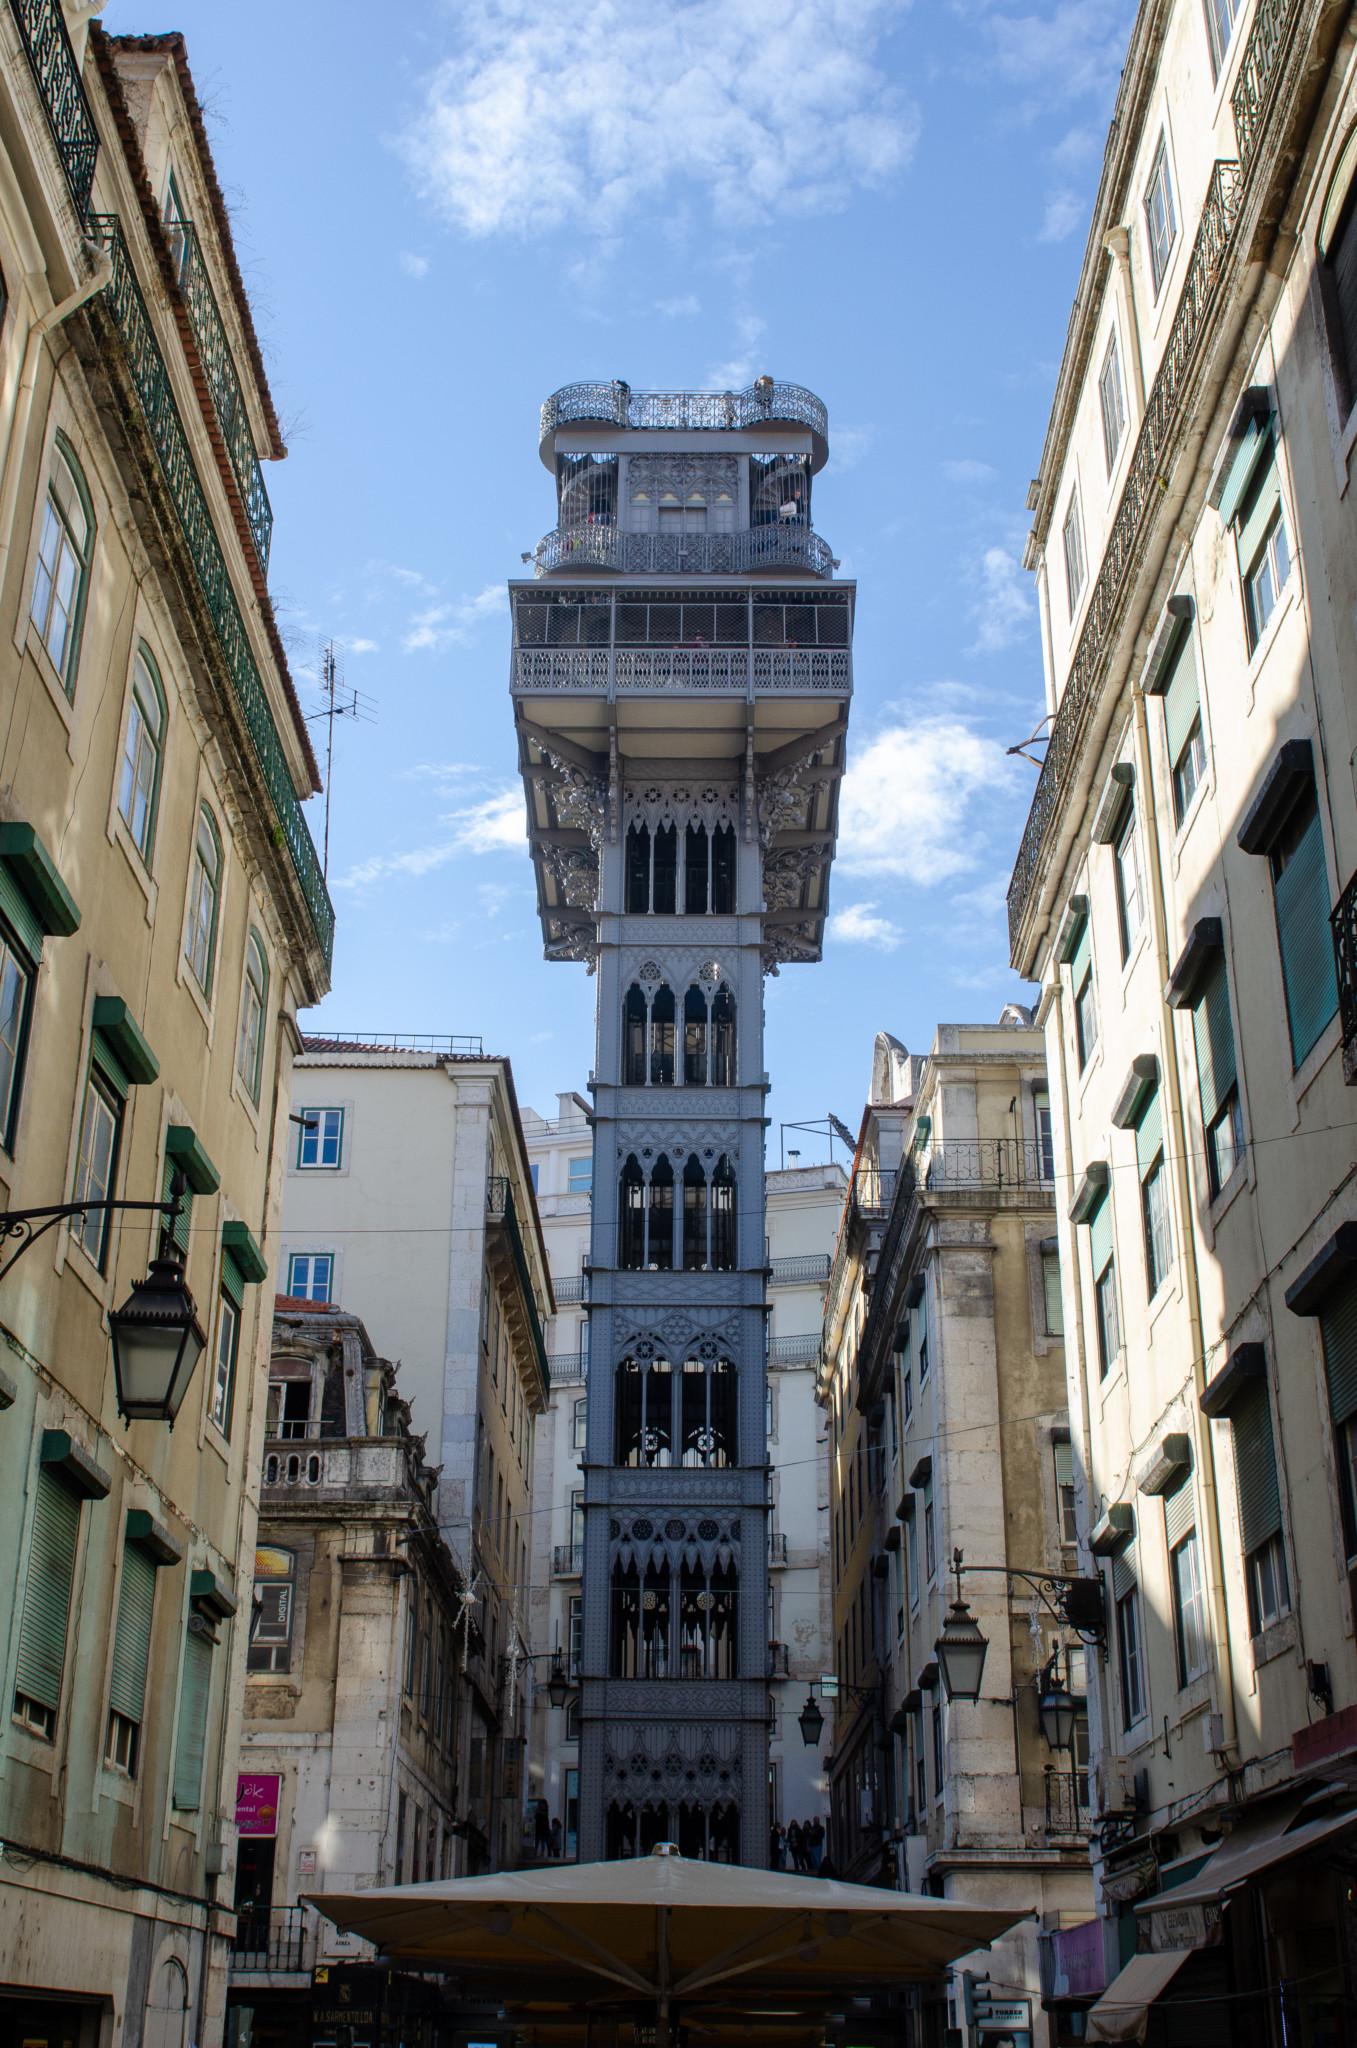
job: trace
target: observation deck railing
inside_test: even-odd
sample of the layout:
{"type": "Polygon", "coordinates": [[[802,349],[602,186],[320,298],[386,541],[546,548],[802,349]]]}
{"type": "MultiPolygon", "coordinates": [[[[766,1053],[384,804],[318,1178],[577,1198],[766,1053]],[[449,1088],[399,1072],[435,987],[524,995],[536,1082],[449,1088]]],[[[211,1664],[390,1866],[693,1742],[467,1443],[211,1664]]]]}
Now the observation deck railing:
{"type": "Polygon", "coordinates": [[[802,386],[771,380],[737,392],[652,391],[635,393],[623,380],[581,382],[558,389],[541,407],[540,437],[544,440],[561,426],[574,422],[601,421],[634,429],[733,430],[775,422],[797,422],[826,439],[829,430],[825,403],[802,386]]]}
{"type": "Polygon", "coordinates": [[[570,691],[605,693],[611,674],[616,694],[645,694],[665,690],[746,693],[751,674],[755,691],[819,692],[848,695],[852,688],[852,656],[847,648],[648,648],[622,647],[613,651],[606,648],[518,648],[514,654],[513,692],[570,691]]]}
{"type": "Polygon", "coordinates": [[[593,570],[600,568],[647,576],[743,574],[753,572],[807,572],[821,578],[831,578],[835,564],[829,544],[809,528],[801,525],[765,525],[734,533],[697,532],[686,534],[625,532],[610,523],[554,529],[538,542],[533,557],[534,575],[540,577],[561,569],[593,570]]]}

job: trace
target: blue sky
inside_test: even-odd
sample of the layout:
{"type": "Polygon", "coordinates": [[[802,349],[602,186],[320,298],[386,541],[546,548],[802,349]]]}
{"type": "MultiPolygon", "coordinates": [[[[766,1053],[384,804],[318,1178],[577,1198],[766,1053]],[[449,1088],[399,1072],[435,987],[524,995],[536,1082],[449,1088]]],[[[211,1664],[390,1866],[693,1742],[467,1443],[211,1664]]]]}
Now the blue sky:
{"type": "Polygon", "coordinates": [[[302,1021],[314,1028],[471,1032],[512,1057],[520,1098],[545,1111],[592,1066],[593,980],[541,958],[508,698],[507,578],[554,519],[551,483],[536,454],[537,406],[553,388],[583,377],[624,377],[636,388],[722,388],[766,371],[813,388],[829,405],[831,462],[816,486],[815,523],[860,585],[849,767],[825,961],[767,983],[767,1058],[776,1120],[860,1113],[877,1028],[924,1050],[938,1020],[985,1018],[1031,992],[1008,971],[1002,898],[1035,772],[1003,755],[1043,711],[1035,591],[1020,567],[1026,487],[1036,468],[1133,6],[1124,0],[529,0],[309,5],[185,1],[154,16],[118,0],[103,15],[111,33],[184,30],[291,454],[266,472],[277,519],[270,579],[302,692],[310,701],[318,640],[339,639],[347,681],[375,700],[376,722],[338,731],[329,871],[339,920],[332,996],[302,1021]]]}

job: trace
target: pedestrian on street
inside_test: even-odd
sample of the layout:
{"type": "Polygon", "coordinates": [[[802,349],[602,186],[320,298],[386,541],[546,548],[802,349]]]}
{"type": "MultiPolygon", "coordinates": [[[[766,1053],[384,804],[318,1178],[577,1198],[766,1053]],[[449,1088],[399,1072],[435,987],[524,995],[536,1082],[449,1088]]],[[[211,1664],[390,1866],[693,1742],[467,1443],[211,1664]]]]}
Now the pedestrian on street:
{"type": "Polygon", "coordinates": [[[553,1857],[559,1859],[562,1854],[562,1824],[560,1818],[556,1817],[552,1820],[550,1830],[550,1852],[553,1857]]]}
{"type": "Polygon", "coordinates": [[[826,1853],[821,1860],[816,1873],[821,1879],[837,1880],[840,1875],[830,1855],[826,1853]]]}
{"type": "Polygon", "coordinates": [[[770,1868],[774,1870],[784,1870],[786,1861],[786,1849],[785,1832],[780,1822],[774,1819],[770,1831],[770,1868]]]}
{"type": "Polygon", "coordinates": [[[539,1858],[549,1855],[551,1851],[551,1839],[549,1805],[543,1796],[535,1801],[535,1832],[534,1841],[535,1855],[539,1858]]]}
{"type": "Polygon", "coordinates": [[[792,1859],[793,1871],[802,1872],[806,1867],[804,1859],[803,1836],[800,1824],[793,1818],[787,1825],[786,1834],[786,1844],[792,1859]]]}
{"type": "Polygon", "coordinates": [[[824,1851],[825,1832],[822,1820],[817,1816],[807,1829],[806,1842],[809,1854],[809,1867],[814,1874],[819,1872],[824,1851]]]}

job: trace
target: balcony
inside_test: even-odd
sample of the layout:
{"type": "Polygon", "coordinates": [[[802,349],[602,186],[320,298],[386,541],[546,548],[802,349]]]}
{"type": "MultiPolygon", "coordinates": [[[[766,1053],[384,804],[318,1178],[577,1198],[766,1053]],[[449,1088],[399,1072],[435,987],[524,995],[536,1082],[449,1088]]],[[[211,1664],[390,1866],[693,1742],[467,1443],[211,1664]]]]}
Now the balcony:
{"type": "Polygon", "coordinates": [[[769,379],[740,392],[634,392],[622,380],[577,383],[558,390],[541,408],[540,437],[542,441],[571,422],[600,422],[640,430],[727,431],[786,422],[802,424],[823,441],[828,435],[827,411],[822,401],[804,387],[769,379]]]}
{"type": "Polygon", "coordinates": [[[788,1539],[784,1532],[770,1532],[768,1539],[768,1563],[771,1568],[785,1568],[788,1561],[788,1539]]]}
{"type": "Polygon", "coordinates": [[[1347,1085],[1357,1084],[1357,874],[1353,875],[1331,915],[1342,1041],[1344,1078],[1347,1085]]]}
{"type": "Polygon", "coordinates": [[[804,1284],[827,1284],[831,1267],[830,1254],[815,1254],[772,1259],[770,1271],[770,1285],[781,1286],[804,1284]]]}
{"type": "Polygon", "coordinates": [[[699,690],[744,697],[752,674],[755,691],[849,695],[852,687],[852,657],[847,649],[710,648],[524,649],[515,650],[512,690],[515,695],[570,692],[603,695],[611,684],[617,696],[699,690]]]}
{"type": "Polygon", "coordinates": [[[547,1359],[549,1380],[552,1385],[585,1382],[587,1375],[587,1352],[549,1354],[547,1359]]]}
{"type": "Polygon", "coordinates": [[[265,1456],[262,1473],[262,1485],[266,1487],[279,1486],[320,1486],[325,1480],[325,1457],[321,1452],[279,1451],[268,1451],[265,1456]]]}
{"type": "Polygon", "coordinates": [[[1173,325],[1147,404],[1127,476],[1060,701],[1007,895],[1012,964],[1021,971],[1031,963],[1024,931],[1033,895],[1043,877],[1069,785],[1082,758],[1114,646],[1121,630],[1123,605],[1140,563],[1173,457],[1172,446],[1180,426],[1181,401],[1188,390],[1200,340],[1215,309],[1217,292],[1232,246],[1243,186],[1238,163],[1219,160],[1213,168],[1173,325]]]}
{"type": "Polygon", "coordinates": [[[311,1969],[314,1953],[314,1940],[307,1926],[307,1911],[301,1905],[242,1910],[237,1916],[236,1933],[232,1940],[230,1968],[232,1972],[304,1973],[311,1969]]]}
{"type": "Polygon", "coordinates": [[[611,570],[624,574],[653,576],[690,575],[707,577],[761,572],[806,573],[829,579],[836,564],[828,543],[806,526],[760,526],[744,532],[671,534],[622,532],[609,524],[553,530],[539,541],[533,555],[534,575],[540,577],[559,570],[611,570]]]}
{"type": "Polygon", "coordinates": [[[287,847],[318,946],[328,969],[333,949],[334,913],[316,851],[299,801],[180,415],[171,391],[168,374],[116,215],[89,215],[90,232],[104,243],[113,263],[113,278],[98,299],[123,344],[125,359],[213,627],[244,727],[277,821],[276,842],[287,847]]]}
{"type": "Polygon", "coordinates": [[[555,1545],[553,1549],[552,1572],[553,1578],[569,1578],[582,1576],[584,1557],[584,1544],[555,1545]]]}
{"type": "Polygon", "coordinates": [[[558,1306],[563,1306],[583,1303],[587,1298],[585,1290],[586,1283],[583,1275],[559,1278],[553,1277],[553,1292],[558,1306]]]}
{"type": "Polygon", "coordinates": [[[1045,1773],[1045,1830],[1048,1836],[1067,1838],[1087,1837],[1090,1823],[1088,1772],[1060,1771],[1048,1766],[1045,1773]]]}
{"type": "Polygon", "coordinates": [[[813,1364],[818,1357],[821,1339],[820,1332],[773,1338],[769,1352],[769,1364],[776,1367],[787,1368],[813,1364]]]}
{"type": "Polygon", "coordinates": [[[9,0],[78,219],[83,223],[89,202],[98,154],[98,136],[93,114],[86,97],[59,0],[9,0]]]}
{"type": "Polygon", "coordinates": [[[236,367],[194,224],[186,220],[175,223],[169,234],[175,253],[179,285],[185,301],[203,369],[244,507],[260,569],[267,571],[273,518],[236,367]]]}
{"type": "Polygon", "coordinates": [[[949,1141],[933,1147],[916,1164],[924,1188],[995,1189],[1023,1187],[1043,1191],[1047,1200],[1054,1200],[1054,1153],[1038,1141],[1003,1139],[949,1141]]]}
{"type": "Polygon", "coordinates": [[[1242,170],[1250,168],[1258,133],[1268,108],[1279,69],[1279,61],[1292,37],[1300,0],[1258,0],[1246,49],[1239,66],[1231,101],[1234,127],[1242,170]]]}

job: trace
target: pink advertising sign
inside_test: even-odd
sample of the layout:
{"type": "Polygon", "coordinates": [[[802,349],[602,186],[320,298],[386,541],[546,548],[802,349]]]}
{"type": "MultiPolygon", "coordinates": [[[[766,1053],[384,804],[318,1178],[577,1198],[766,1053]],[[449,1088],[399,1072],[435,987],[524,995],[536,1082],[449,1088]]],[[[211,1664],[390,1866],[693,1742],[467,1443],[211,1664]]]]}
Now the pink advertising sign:
{"type": "Polygon", "coordinates": [[[276,1835],[281,1778],[279,1774],[240,1774],[237,1782],[236,1823],[240,1836],[267,1837],[276,1835]]]}

